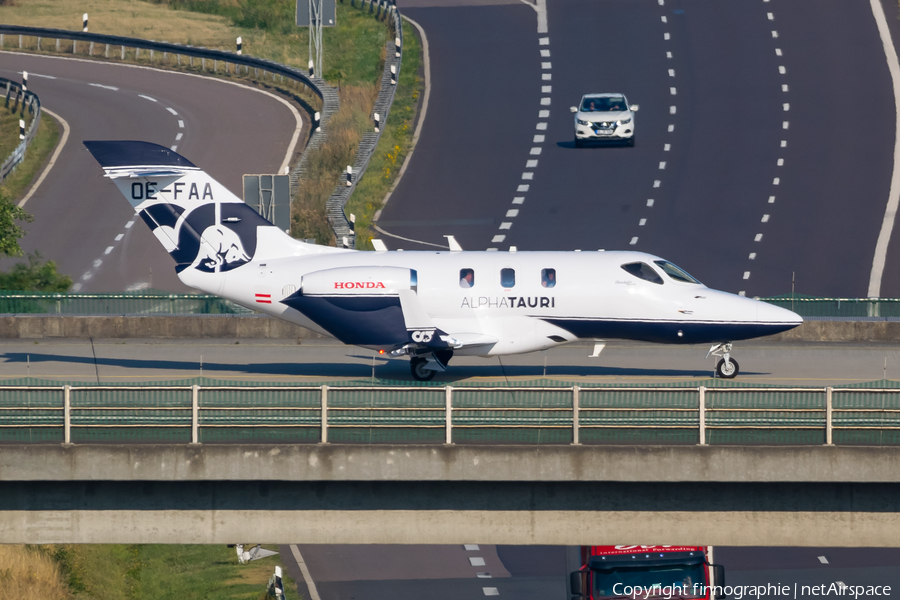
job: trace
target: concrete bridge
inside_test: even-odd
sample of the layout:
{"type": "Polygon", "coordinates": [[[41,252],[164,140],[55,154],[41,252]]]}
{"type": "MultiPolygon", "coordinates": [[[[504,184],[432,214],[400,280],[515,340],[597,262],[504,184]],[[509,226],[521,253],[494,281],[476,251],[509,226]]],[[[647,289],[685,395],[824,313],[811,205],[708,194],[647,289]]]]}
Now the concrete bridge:
{"type": "Polygon", "coordinates": [[[323,543],[650,544],[861,546],[895,546],[900,527],[900,447],[668,446],[389,446],[330,445],[250,446],[31,445],[0,446],[0,543],[232,543],[239,539],[273,543],[323,543]]]}

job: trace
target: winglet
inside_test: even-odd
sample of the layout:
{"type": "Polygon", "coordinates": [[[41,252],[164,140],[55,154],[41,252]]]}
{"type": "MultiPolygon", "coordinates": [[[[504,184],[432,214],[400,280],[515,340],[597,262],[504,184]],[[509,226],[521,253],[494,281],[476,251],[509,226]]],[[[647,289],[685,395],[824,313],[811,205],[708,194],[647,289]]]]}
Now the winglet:
{"type": "Polygon", "coordinates": [[[463,250],[453,235],[445,235],[444,237],[447,239],[450,251],[453,252],[459,252],[463,250]]]}

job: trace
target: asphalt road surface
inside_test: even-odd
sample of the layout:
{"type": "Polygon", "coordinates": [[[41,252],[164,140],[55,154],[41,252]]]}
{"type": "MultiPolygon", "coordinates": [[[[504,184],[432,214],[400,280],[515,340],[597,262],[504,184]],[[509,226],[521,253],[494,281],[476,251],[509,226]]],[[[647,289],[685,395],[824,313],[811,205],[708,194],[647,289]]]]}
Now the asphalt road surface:
{"type": "Polygon", "coordinates": [[[56,261],[60,271],[73,277],[76,292],[112,292],[149,287],[172,291],[190,291],[176,277],[173,261],[132,209],[81,143],[85,140],[125,139],[147,141],[173,147],[241,198],[243,173],[275,173],[282,163],[297,122],[286,105],[255,90],[210,79],[169,72],[82,60],[70,60],[0,52],[0,76],[20,80],[22,71],[29,71],[29,88],[41,98],[42,105],[64,118],[71,127],[70,137],[55,166],[24,208],[35,217],[21,243],[25,251],[39,250],[45,258],[56,261]]]}
{"type": "MultiPolygon", "coordinates": [[[[370,351],[327,340],[307,340],[301,344],[266,340],[119,340],[48,339],[42,340],[3,340],[0,344],[0,378],[13,379],[28,376],[62,380],[103,382],[164,381],[200,376],[241,381],[316,382],[370,379],[374,375],[376,381],[411,381],[408,359],[389,359],[370,351]]],[[[544,352],[498,358],[454,357],[447,372],[436,376],[434,382],[448,384],[464,381],[527,383],[544,377],[573,383],[668,383],[705,380],[712,375],[715,357],[705,359],[707,346],[665,346],[627,342],[609,342],[598,358],[589,358],[594,346],[582,343],[563,346],[544,352]]],[[[886,379],[900,379],[900,344],[789,344],[764,341],[737,344],[731,356],[741,364],[741,373],[735,381],[756,384],[819,386],[847,384],[886,379]]]]}
{"type": "MultiPolygon", "coordinates": [[[[453,600],[494,595],[522,600],[567,600],[565,546],[328,546],[299,545],[298,549],[307,567],[321,600],[399,600],[429,598],[453,600]]],[[[840,581],[849,586],[889,585],[893,596],[900,588],[900,548],[809,548],[715,547],[713,559],[726,568],[726,585],[733,586],[787,585],[789,594],[762,596],[770,600],[790,600],[822,597],[803,591],[803,586],[830,585],[840,581]]],[[[281,552],[287,571],[298,583],[298,590],[306,599],[312,596],[289,547],[282,547],[281,552]]],[[[729,597],[738,600],[737,593],[729,597]]]]}
{"type": "MultiPolygon", "coordinates": [[[[798,0],[773,2],[557,0],[548,3],[549,33],[537,34],[535,12],[523,3],[494,5],[471,2],[399,0],[404,13],[423,25],[431,44],[433,88],[427,118],[408,170],[378,222],[387,231],[412,239],[441,244],[443,234],[454,234],[466,249],[635,249],[666,256],[714,288],[763,296],[790,292],[793,279],[799,293],[824,296],[865,297],[892,176],[895,111],[890,73],[869,2],[851,0],[798,0]],[[586,92],[620,91],[641,108],[636,117],[637,147],[574,148],[572,116],[568,110],[586,92]]],[[[883,296],[900,295],[900,240],[890,245],[883,296]]],[[[900,38],[897,3],[884,1],[884,9],[896,43],[900,38]]],[[[424,247],[387,237],[389,248],[424,247]]]]}

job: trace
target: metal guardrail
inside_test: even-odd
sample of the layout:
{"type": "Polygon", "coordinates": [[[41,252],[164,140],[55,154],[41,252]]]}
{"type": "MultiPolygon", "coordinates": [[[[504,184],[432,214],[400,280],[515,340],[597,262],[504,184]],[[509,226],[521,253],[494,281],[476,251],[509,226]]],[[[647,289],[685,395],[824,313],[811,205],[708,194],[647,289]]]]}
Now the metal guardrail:
{"type": "Polygon", "coordinates": [[[21,83],[0,77],[0,86],[5,87],[5,108],[9,108],[11,97],[14,102],[13,113],[20,109],[23,117],[27,106],[29,113],[34,116],[25,133],[25,137],[7,158],[0,167],[0,181],[4,180],[23,160],[28,146],[36,134],[40,123],[41,111],[41,104],[38,96],[31,91],[24,91],[21,83]]]}
{"type": "Polygon", "coordinates": [[[454,386],[164,385],[60,385],[0,385],[0,443],[243,443],[445,443],[568,444],[838,444],[891,445],[900,443],[900,388],[807,388],[720,386],[594,386],[554,387],[454,386]]]}
{"type": "Polygon", "coordinates": [[[18,292],[0,291],[0,314],[86,315],[142,315],[245,314],[254,314],[251,310],[219,297],[210,295],[174,294],[147,292],[129,292],[114,294],[75,294],[18,292]]]}

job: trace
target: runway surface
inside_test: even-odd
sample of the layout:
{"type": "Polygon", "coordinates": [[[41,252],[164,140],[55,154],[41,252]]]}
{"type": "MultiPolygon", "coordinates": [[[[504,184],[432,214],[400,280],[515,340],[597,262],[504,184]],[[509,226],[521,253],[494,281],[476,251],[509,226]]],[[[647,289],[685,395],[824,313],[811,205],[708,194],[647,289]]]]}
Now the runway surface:
{"type": "Polygon", "coordinates": [[[39,95],[43,106],[63,117],[71,127],[70,137],[55,166],[24,208],[35,217],[21,243],[25,251],[39,250],[45,258],[56,261],[60,271],[71,276],[78,292],[111,292],[151,287],[171,291],[189,291],[176,277],[173,261],[132,209],[81,143],[85,140],[125,139],[147,141],[174,148],[241,198],[243,173],[275,173],[282,163],[297,122],[283,103],[250,88],[183,74],[83,60],[71,60],[0,52],[0,76],[20,81],[22,70],[29,71],[29,89],[39,95]]]}
{"type": "MultiPolygon", "coordinates": [[[[549,33],[537,34],[535,12],[524,4],[483,5],[464,1],[432,4],[419,0],[406,7],[400,7],[425,28],[432,50],[432,97],[419,143],[402,180],[378,222],[386,230],[408,238],[441,244],[443,234],[454,234],[466,249],[636,249],[669,257],[711,287],[761,296],[791,292],[825,296],[865,297],[877,238],[884,216],[893,164],[895,108],[887,62],[869,3],[846,0],[767,2],[560,0],[548,3],[549,33]],[[637,147],[574,148],[572,116],[568,110],[586,92],[620,91],[641,107],[635,118],[637,147]]],[[[894,241],[885,273],[884,296],[900,295],[900,242],[894,241]]],[[[897,4],[883,1],[888,22],[898,40],[897,4]]],[[[386,237],[389,247],[414,248],[414,244],[386,237]]]]}
{"type": "MultiPolygon", "coordinates": [[[[321,600],[357,598],[380,600],[480,598],[490,595],[528,600],[566,600],[566,548],[557,546],[322,546],[302,545],[298,546],[321,600]]],[[[726,569],[726,586],[788,586],[788,595],[770,594],[761,598],[791,600],[821,597],[804,591],[802,586],[830,585],[841,582],[849,586],[889,585],[893,595],[900,586],[900,548],[809,548],[715,547],[713,559],[726,569]]],[[[281,554],[288,572],[298,583],[298,591],[308,599],[310,595],[289,547],[281,547],[281,554]]],[[[749,597],[732,594],[730,598],[749,597]]]]}
{"type": "MultiPolygon", "coordinates": [[[[0,378],[11,379],[29,376],[61,380],[96,382],[165,381],[202,376],[229,380],[271,382],[312,382],[371,380],[378,382],[411,381],[408,359],[388,359],[369,350],[346,346],[327,340],[313,340],[300,343],[261,340],[216,340],[41,340],[3,340],[0,344],[0,378]]],[[[713,375],[714,357],[705,359],[708,346],[664,346],[625,342],[609,342],[598,358],[589,358],[594,346],[582,343],[563,346],[549,351],[501,358],[454,357],[447,372],[436,376],[433,382],[445,384],[460,382],[508,382],[523,384],[546,378],[571,383],[671,383],[689,381],[702,382],[713,375]]],[[[737,344],[731,356],[742,366],[737,382],[757,384],[812,386],[841,385],[886,379],[900,379],[900,344],[791,344],[762,341],[737,344]]]]}

